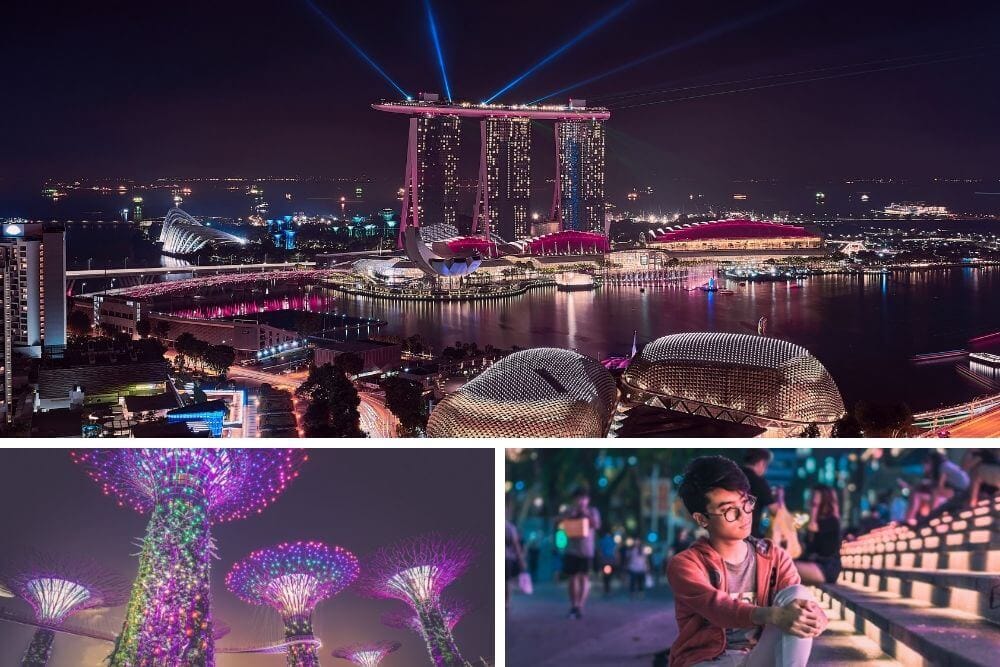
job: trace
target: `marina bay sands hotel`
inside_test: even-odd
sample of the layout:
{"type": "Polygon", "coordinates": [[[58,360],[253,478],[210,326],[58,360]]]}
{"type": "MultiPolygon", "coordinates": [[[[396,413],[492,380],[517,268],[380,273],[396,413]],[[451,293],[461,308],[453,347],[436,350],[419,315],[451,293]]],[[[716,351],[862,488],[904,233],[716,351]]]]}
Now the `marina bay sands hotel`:
{"type": "Polygon", "coordinates": [[[471,233],[488,238],[498,236],[505,241],[514,241],[533,236],[529,208],[531,189],[530,167],[531,121],[554,121],[556,171],[550,222],[558,224],[558,229],[606,233],[605,196],[605,122],[611,113],[605,108],[587,108],[583,100],[571,100],[568,106],[517,106],[442,102],[436,94],[421,94],[417,100],[401,102],[384,102],[372,105],[377,110],[410,116],[400,240],[407,228],[441,224],[456,225],[458,209],[458,155],[461,119],[466,118],[480,119],[481,146],[477,194],[471,233]]]}

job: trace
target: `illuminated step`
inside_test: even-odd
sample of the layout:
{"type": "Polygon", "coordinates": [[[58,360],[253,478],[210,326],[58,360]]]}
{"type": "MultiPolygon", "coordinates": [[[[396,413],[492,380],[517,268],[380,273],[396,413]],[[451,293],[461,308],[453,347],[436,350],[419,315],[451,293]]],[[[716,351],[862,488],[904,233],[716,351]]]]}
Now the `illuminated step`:
{"type": "Polygon", "coordinates": [[[875,591],[885,592],[904,598],[937,606],[959,610],[985,619],[1000,625],[1000,575],[990,573],[946,570],[932,570],[895,568],[887,570],[864,569],[860,570],[844,569],[839,583],[875,591]]]}
{"type": "Polygon", "coordinates": [[[887,656],[877,644],[862,634],[857,634],[852,626],[845,621],[832,618],[826,630],[814,643],[809,661],[809,667],[854,667],[862,664],[866,667],[903,667],[900,663],[887,656]]]}
{"type": "Polygon", "coordinates": [[[934,607],[925,603],[899,598],[890,594],[865,591],[842,585],[826,585],[819,587],[821,603],[829,609],[828,616],[846,621],[859,633],[863,634],[876,643],[890,656],[906,666],[946,665],[953,667],[983,667],[996,665],[1000,649],[1000,629],[987,621],[954,609],[934,607]]]}
{"type": "Polygon", "coordinates": [[[935,549],[926,548],[922,551],[894,552],[888,553],[842,556],[843,567],[858,569],[886,569],[899,568],[933,570],[951,570],[981,572],[1000,572],[1000,546],[985,542],[953,546],[941,542],[935,549]]]}
{"type": "Polygon", "coordinates": [[[951,549],[986,547],[1000,549],[1000,526],[995,522],[996,516],[985,516],[963,521],[965,527],[961,530],[949,529],[945,523],[933,528],[929,527],[919,534],[911,532],[901,535],[896,539],[884,541],[845,542],[840,550],[843,557],[869,556],[937,551],[951,549]]]}

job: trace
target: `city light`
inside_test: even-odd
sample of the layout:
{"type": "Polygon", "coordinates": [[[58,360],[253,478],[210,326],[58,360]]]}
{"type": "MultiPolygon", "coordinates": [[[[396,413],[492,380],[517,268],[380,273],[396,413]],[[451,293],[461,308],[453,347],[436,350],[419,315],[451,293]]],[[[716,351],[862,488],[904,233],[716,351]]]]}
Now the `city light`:
{"type": "Polygon", "coordinates": [[[450,103],[452,100],[452,96],[443,55],[436,22],[430,0],[424,0],[428,23],[443,83],[446,98],[450,103]]]}
{"type": "Polygon", "coordinates": [[[410,95],[386,73],[384,69],[379,65],[356,43],[319,7],[311,0],[304,0],[306,5],[331,29],[336,33],[367,63],[388,83],[407,99],[411,99],[410,95]]]}
{"type": "Polygon", "coordinates": [[[509,82],[504,86],[484,100],[483,104],[488,104],[523,81],[540,68],[555,59],[570,48],[596,31],[634,4],[635,0],[629,0],[615,7],[575,36],[547,55],[509,82]]]}

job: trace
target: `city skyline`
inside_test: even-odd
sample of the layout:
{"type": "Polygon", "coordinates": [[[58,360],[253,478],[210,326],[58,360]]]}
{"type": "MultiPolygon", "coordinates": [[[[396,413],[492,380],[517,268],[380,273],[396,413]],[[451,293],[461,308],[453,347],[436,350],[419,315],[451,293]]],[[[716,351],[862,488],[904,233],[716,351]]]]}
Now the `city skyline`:
{"type": "MultiPolygon", "coordinates": [[[[776,177],[809,174],[819,177],[857,172],[857,159],[863,158],[867,173],[903,172],[909,176],[989,174],[996,145],[989,132],[996,109],[988,94],[996,69],[991,67],[987,27],[998,11],[985,3],[964,5],[957,10],[889,3],[874,8],[860,3],[825,8],[814,2],[789,3],[765,12],[762,3],[726,3],[712,9],[680,10],[635,1],[499,96],[498,101],[525,103],[570,86],[550,101],[579,97],[618,108],[615,127],[608,135],[609,188],[682,175],[718,178],[765,172],[776,177]],[[670,90],[731,81],[734,85],[677,92],[677,97],[710,96],[637,108],[631,104],[663,100],[663,95],[624,97],[633,91],[670,90]]],[[[20,101],[1,110],[3,125],[23,130],[6,137],[0,173],[5,188],[26,178],[124,174],[146,177],[185,172],[192,176],[237,173],[339,174],[346,155],[360,172],[397,183],[404,158],[390,120],[370,117],[368,103],[400,96],[304,2],[279,7],[192,6],[80,9],[54,7],[16,8],[4,28],[11,97],[20,101]],[[125,64],[116,57],[115,45],[142,40],[163,44],[182,33],[190,49],[138,49],[125,64]],[[45,72],[62,72],[71,51],[82,73],[65,87],[50,87],[45,72]],[[64,45],[60,50],[39,50],[37,37],[43,25],[47,39],[64,45]],[[262,33],[264,26],[291,37],[277,42],[262,33]],[[224,52],[217,45],[235,34],[242,38],[224,52]],[[240,98],[262,98],[260,105],[235,105],[240,98]],[[72,106],[51,102],[74,98],[72,106]]],[[[607,3],[587,3],[568,13],[557,7],[517,6],[503,14],[485,6],[441,7],[435,13],[453,98],[479,102],[610,13],[607,3]]],[[[445,92],[419,2],[347,7],[315,5],[407,91],[445,92]]],[[[475,148],[469,141],[461,162],[475,172],[475,148]]],[[[548,171],[542,160],[531,168],[548,171]]]]}

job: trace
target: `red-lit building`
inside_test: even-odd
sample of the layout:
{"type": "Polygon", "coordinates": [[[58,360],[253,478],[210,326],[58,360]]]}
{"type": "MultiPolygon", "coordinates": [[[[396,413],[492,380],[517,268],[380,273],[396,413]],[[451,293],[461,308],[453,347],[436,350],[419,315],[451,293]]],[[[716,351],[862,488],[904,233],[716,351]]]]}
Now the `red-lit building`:
{"type": "Polygon", "coordinates": [[[648,245],[670,252],[685,253],[716,252],[728,253],[743,252],[754,254],[771,251],[778,251],[782,254],[812,254],[822,252],[823,240],[819,234],[800,226],[770,221],[759,221],[747,219],[728,219],[712,221],[688,223],[652,232],[648,245]]]}

